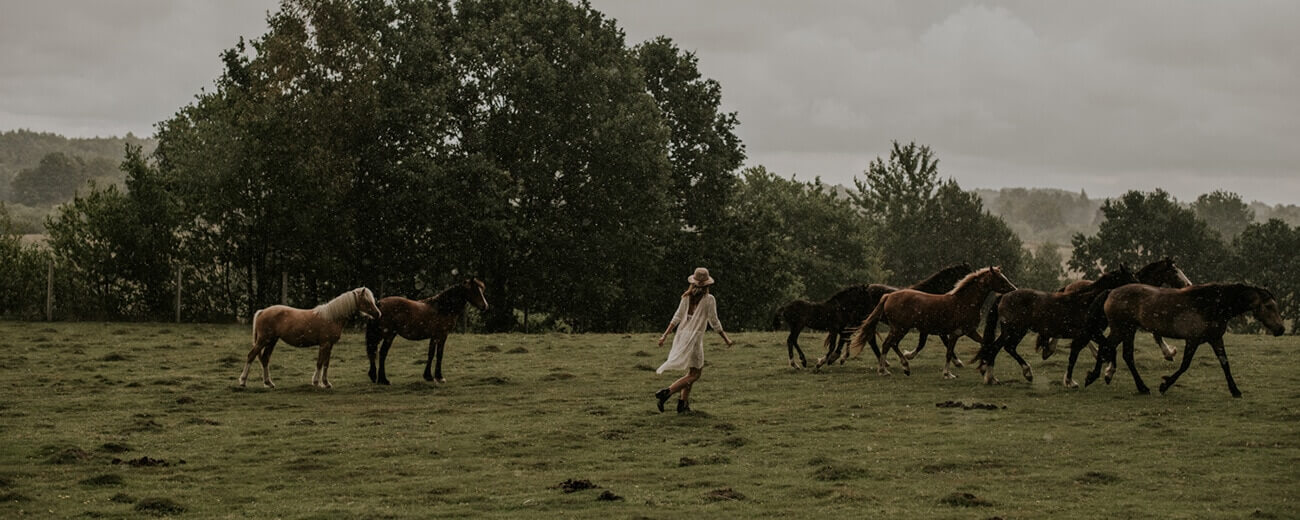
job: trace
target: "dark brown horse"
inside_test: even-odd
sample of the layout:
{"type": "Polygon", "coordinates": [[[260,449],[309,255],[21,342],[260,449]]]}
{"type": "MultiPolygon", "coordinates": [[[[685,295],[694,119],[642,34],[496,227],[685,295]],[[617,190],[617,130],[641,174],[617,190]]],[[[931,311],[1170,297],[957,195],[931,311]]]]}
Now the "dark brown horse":
{"type": "Polygon", "coordinates": [[[923,334],[939,335],[948,349],[943,374],[946,379],[956,377],[949,369],[949,364],[963,365],[954,352],[957,339],[964,335],[982,344],[982,340],[977,331],[981,320],[980,307],[989,293],[1006,293],[1017,289],[1002,273],[999,267],[988,267],[969,274],[947,293],[937,295],[906,289],[886,294],[854,335],[849,350],[854,355],[860,353],[864,344],[869,343],[878,351],[879,374],[889,375],[884,356],[891,349],[900,355],[904,373],[910,375],[909,359],[898,350],[898,343],[912,328],[923,334]],[[881,349],[875,347],[876,327],[883,321],[889,324],[890,331],[881,349]]]}
{"type": "Polygon", "coordinates": [[[476,278],[470,278],[461,283],[451,286],[432,297],[418,301],[400,297],[387,297],[379,300],[378,307],[383,313],[382,318],[371,322],[366,330],[366,349],[370,364],[368,374],[371,381],[380,384],[390,384],[385,372],[385,359],[396,335],[409,340],[429,340],[428,352],[423,377],[426,381],[446,382],[441,369],[446,338],[464,312],[465,307],[468,303],[485,312],[489,307],[484,295],[484,284],[476,278]]]}
{"type": "Polygon", "coordinates": [[[1187,370],[1199,344],[1209,343],[1216,354],[1233,397],[1242,397],[1231,374],[1223,340],[1229,320],[1248,311],[1277,337],[1286,331],[1272,292],[1262,288],[1240,284],[1203,284],[1180,289],[1159,288],[1134,284],[1112,290],[1091,312],[1104,312],[1104,320],[1094,319],[1094,327],[1110,326],[1111,333],[1098,356],[1098,362],[1085,381],[1085,386],[1095,380],[1100,372],[1103,358],[1114,361],[1117,344],[1124,343],[1123,357],[1131,372],[1139,393],[1149,393],[1136,368],[1133,355],[1135,334],[1138,329],[1145,329],[1166,337],[1186,340],[1181,366],[1172,375],[1164,377],[1159,389],[1162,394],[1187,370]]]}
{"type": "MultiPolygon", "coordinates": [[[[1190,281],[1170,257],[1166,257],[1150,263],[1137,271],[1136,275],[1139,282],[1150,285],[1180,288],[1192,285],[1190,281]]],[[[1051,336],[1039,334],[1036,345],[1044,360],[1050,357],[1055,351],[1055,342],[1051,336]]],[[[1172,361],[1177,353],[1177,349],[1168,345],[1158,334],[1153,334],[1154,340],[1161,350],[1166,360],[1172,361]]],[[[1087,280],[1079,280],[1068,284],[1057,292],[1070,293],[1088,288],[1094,282],[1087,280]]]]}
{"type": "MultiPolygon", "coordinates": [[[[806,357],[796,341],[803,327],[829,331],[824,344],[827,350],[826,355],[817,361],[817,368],[837,358],[844,360],[841,356],[854,328],[869,314],[883,295],[899,289],[894,287],[881,284],[866,285],[857,285],[846,288],[820,303],[797,300],[791,302],[781,308],[774,319],[774,328],[778,328],[782,318],[790,327],[790,335],[786,338],[791,367],[801,368],[794,363],[794,352],[798,353],[802,367],[806,367],[806,357]]],[[[948,291],[959,280],[972,270],[968,264],[962,263],[945,268],[908,288],[936,294],[948,291]]],[[[923,334],[920,342],[926,341],[923,334]]]]}
{"type": "Polygon", "coordinates": [[[346,292],[326,303],[311,309],[299,309],[282,305],[276,305],[257,311],[253,318],[253,344],[238,382],[240,387],[245,386],[253,359],[261,359],[264,386],[275,388],[269,373],[269,361],[277,341],[281,340],[290,345],[302,348],[319,345],[317,367],[312,378],[312,386],[331,387],[327,377],[332,348],[340,338],[344,322],[359,311],[371,319],[379,319],[383,313],[377,308],[372,291],[363,287],[346,292]]]}
{"type": "MultiPolygon", "coordinates": [[[[978,362],[986,384],[994,384],[993,368],[999,351],[1004,350],[1021,366],[1024,378],[1033,381],[1032,369],[1025,359],[1018,354],[1016,348],[1025,335],[1032,331],[1044,336],[1069,338],[1073,340],[1071,357],[1076,359],[1078,350],[1091,339],[1086,335],[1088,312],[1092,301],[1102,291],[1137,282],[1135,275],[1125,265],[1117,270],[1105,273],[1098,280],[1070,292],[1047,292],[1024,288],[997,296],[987,315],[983,346],[971,362],[978,362]],[[996,333],[1000,324],[1001,334],[996,333]]],[[[1067,387],[1075,387],[1068,372],[1064,381],[1067,387]]]]}

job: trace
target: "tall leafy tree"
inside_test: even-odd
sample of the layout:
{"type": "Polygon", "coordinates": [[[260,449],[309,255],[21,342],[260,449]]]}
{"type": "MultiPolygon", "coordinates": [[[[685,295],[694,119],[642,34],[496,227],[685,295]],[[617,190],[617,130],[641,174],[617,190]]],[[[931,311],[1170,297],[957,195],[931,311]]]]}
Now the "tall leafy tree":
{"type": "Polygon", "coordinates": [[[1060,288],[1066,275],[1063,265],[1064,260],[1060,253],[1056,244],[1048,242],[1040,245],[1026,260],[1022,276],[1015,281],[1019,287],[1036,289],[1044,291],[1054,291],[1060,288]]]}
{"type": "Polygon", "coordinates": [[[11,181],[14,201],[28,205],[48,205],[62,202],[73,196],[78,188],[82,186],[89,178],[84,161],[77,157],[67,155],[61,152],[53,152],[43,157],[37,167],[20,171],[11,181]]]}
{"type": "Polygon", "coordinates": [[[1234,242],[1236,268],[1240,280],[1269,289],[1277,298],[1282,315],[1292,323],[1292,333],[1300,332],[1300,275],[1300,258],[1295,253],[1300,250],[1300,227],[1292,227],[1280,220],[1271,219],[1264,223],[1253,223],[1246,227],[1234,242]]]}
{"type": "Polygon", "coordinates": [[[1254,211],[1246,204],[1238,194],[1221,190],[1199,196],[1196,201],[1191,204],[1191,209],[1199,219],[1204,221],[1226,242],[1230,242],[1249,226],[1255,219],[1254,211]]]}
{"type": "Polygon", "coordinates": [[[44,285],[45,268],[48,263],[48,255],[43,251],[33,246],[24,245],[21,241],[21,235],[13,224],[6,206],[0,202],[0,316],[11,315],[21,317],[38,316],[45,296],[44,285]]]}
{"type": "Polygon", "coordinates": [[[1229,252],[1226,245],[1221,241],[1205,222],[1197,218],[1193,211],[1182,206],[1165,191],[1157,189],[1153,192],[1130,191],[1116,199],[1106,200],[1101,209],[1104,219],[1096,235],[1076,234],[1072,240],[1074,251],[1069,263],[1071,268],[1091,278],[1098,276],[1101,272],[1126,264],[1137,268],[1166,256],[1175,258],[1180,266],[1193,281],[1202,282],[1220,280],[1225,277],[1229,252]]]}
{"type": "Polygon", "coordinates": [[[965,261],[975,266],[1000,265],[1009,273],[1018,273],[1024,253],[1019,239],[1001,219],[988,213],[977,195],[963,191],[953,180],[941,181],[938,174],[938,160],[929,147],[910,143],[906,145],[894,142],[888,160],[878,158],[872,162],[862,179],[855,179],[856,192],[851,196],[874,226],[884,265],[891,273],[890,281],[895,284],[910,284],[948,265],[965,261]]]}

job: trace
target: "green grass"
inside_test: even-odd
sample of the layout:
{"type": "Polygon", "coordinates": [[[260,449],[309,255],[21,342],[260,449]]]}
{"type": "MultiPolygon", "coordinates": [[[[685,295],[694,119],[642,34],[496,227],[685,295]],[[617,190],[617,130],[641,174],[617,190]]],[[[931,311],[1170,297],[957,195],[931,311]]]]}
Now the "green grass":
{"type": "MultiPolygon", "coordinates": [[[[1064,356],[1035,363],[1036,382],[1025,383],[1008,357],[999,358],[1000,386],[985,387],[972,368],[960,369],[956,380],[941,380],[942,348],[934,343],[913,363],[913,376],[877,377],[862,359],[818,373],[789,370],[780,333],[736,334],[737,346],[726,350],[714,336],[706,346],[707,367],[693,397],[694,416],[655,413],[651,393],[673,379],[652,372],[666,354],[649,335],[452,335],[447,350],[444,386],[421,380],[425,344],[399,340],[390,355],[388,388],[369,383],[361,333],[350,330],[334,352],[330,391],[309,386],[316,353],[279,345],[271,363],[278,389],[262,389],[256,368],[246,390],[234,387],[249,341],[245,326],[0,322],[0,515],[127,518],[156,515],[193,517],[376,518],[481,517],[674,518],[692,514],[720,516],[956,518],[1300,518],[1300,388],[1295,337],[1231,336],[1226,343],[1244,399],[1230,398],[1217,362],[1207,347],[1169,395],[1140,396],[1123,366],[1113,382],[1073,391],[1060,386],[1064,356]],[[587,480],[599,487],[565,494],[558,485],[567,480],[587,480]],[[995,410],[935,406],[946,401],[996,404],[995,410]]],[[[1160,358],[1149,337],[1139,339],[1138,363],[1150,387],[1176,367],[1160,358]]],[[[963,359],[974,345],[961,343],[963,359]]]]}

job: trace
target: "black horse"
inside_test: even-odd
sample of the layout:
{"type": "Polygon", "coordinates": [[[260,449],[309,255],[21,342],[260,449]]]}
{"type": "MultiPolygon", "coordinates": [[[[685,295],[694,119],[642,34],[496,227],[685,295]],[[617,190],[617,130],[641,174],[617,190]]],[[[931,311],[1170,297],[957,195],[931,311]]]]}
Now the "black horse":
{"type": "Polygon", "coordinates": [[[1118,344],[1124,343],[1123,357],[1131,372],[1139,393],[1150,393],[1136,370],[1133,353],[1135,332],[1140,328],[1168,337],[1186,340],[1181,366],[1172,375],[1164,377],[1159,389],[1162,394],[1187,370],[1199,344],[1210,343],[1223,370],[1232,397],[1242,396],[1231,374],[1223,340],[1229,320],[1248,311],[1275,336],[1281,336],[1285,330],[1276,300],[1271,292],[1263,288],[1239,284],[1203,284],[1180,289],[1172,289],[1133,284],[1110,291],[1093,304],[1090,326],[1096,335],[1108,324],[1112,332],[1100,349],[1096,366],[1086,377],[1085,386],[1098,378],[1104,360],[1114,363],[1118,344]]]}
{"type": "MultiPolygon", "coordinates": [[[[782,307],[777,311],[773,321],[773,329],[779,328],[783,319],[791,328],[786,342],[791,366],[795,368],[806,367],[806,357],[797,342],[800,332],[805,328],[829,331],[824,345],[827,349],[826,356],[818,360],[817,368],[840,356],[857,325],[870,313],[883,295],[898,290],[898,288],[881,284],[862,285],[858,284],[841,290],[823,302],[810,302],[806,300],[795,300],[782,307]],[[794,359],[796,351],[801,363],[796,365],[794,359]]],[[[972,270],[969,264],[963,263],[944,268],[909,288],[937,294],[950,290],[954,284],[972,270]]],[[[924,345],[925,335],[919,341],[924,345]]]]}
{"type": "MultiPolygon", "coordinates": [[[[971,361],[978,362],[986,384],[996,383],[993,371],[996,357],[1003,349],[1021,366],[1024,377],[1029,381],[1033,380],[1032,368],[1015,350],[1025,335],[1032,331],[1045,336],[1071,338],[1073,342],[1071,346],[1072,359],[1077,358],[1078,351],[1091,339],[1086,334],[1088,313],[1091,302],[1100,292],[1139,281],[1126,265],[1117,270],[1108,272],[1086,286],[1070,292],[1047,292],[1031,289],[1020,289],[997,296],[987,314],[981,349],[971,361]],[[1001,324],[1001,335],[996,333],[1001,324]]],[[[1065,387],[1077,387],[1068,371],[1065,377],[1065,387]]]]}
{"type": "MultiPolygon", "coordinates": [[[[1180,288],[1193,285],[1170,256],[1162,259],[1152,262],[1137,271],[1136,275],[1139,282],[1150,285],[1180,288]]],[[[1048,359],[1055,351],[1055,342],[1050,335],[1039,334],[1036,344],[1036,349],[1040,351],[1043,359],[1048,359]]],[[[1176,348],[1168,346],[1158,334],[1153,334],[1154,339],[1166,360],[1172,361],[1177,353],[1176,348]]],[[[1087,280],[1078,280],[1063,287],[1057,292],[1068,293],[1085,289],[1095,282],[1087,280]]]]}

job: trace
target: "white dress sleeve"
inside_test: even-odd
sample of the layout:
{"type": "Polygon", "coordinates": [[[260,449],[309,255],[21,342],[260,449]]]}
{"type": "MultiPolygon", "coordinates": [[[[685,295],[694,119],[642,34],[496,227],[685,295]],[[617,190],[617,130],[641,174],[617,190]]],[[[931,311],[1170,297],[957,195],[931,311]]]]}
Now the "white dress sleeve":
{"type": "Polygon", "coordinates": [[[716,332],[721,332],[723,329],[717,314],[716,299],[710,295],[707,302],[708,307],[707,308],[708,323],[716,332]]]}
{"type": "Polygon", "coordinates": [[[679,306],[672,318],[669,325],[670,327],[680,323],[687,315],[689,302],[687,297],[681,298],[679,306]]]}

